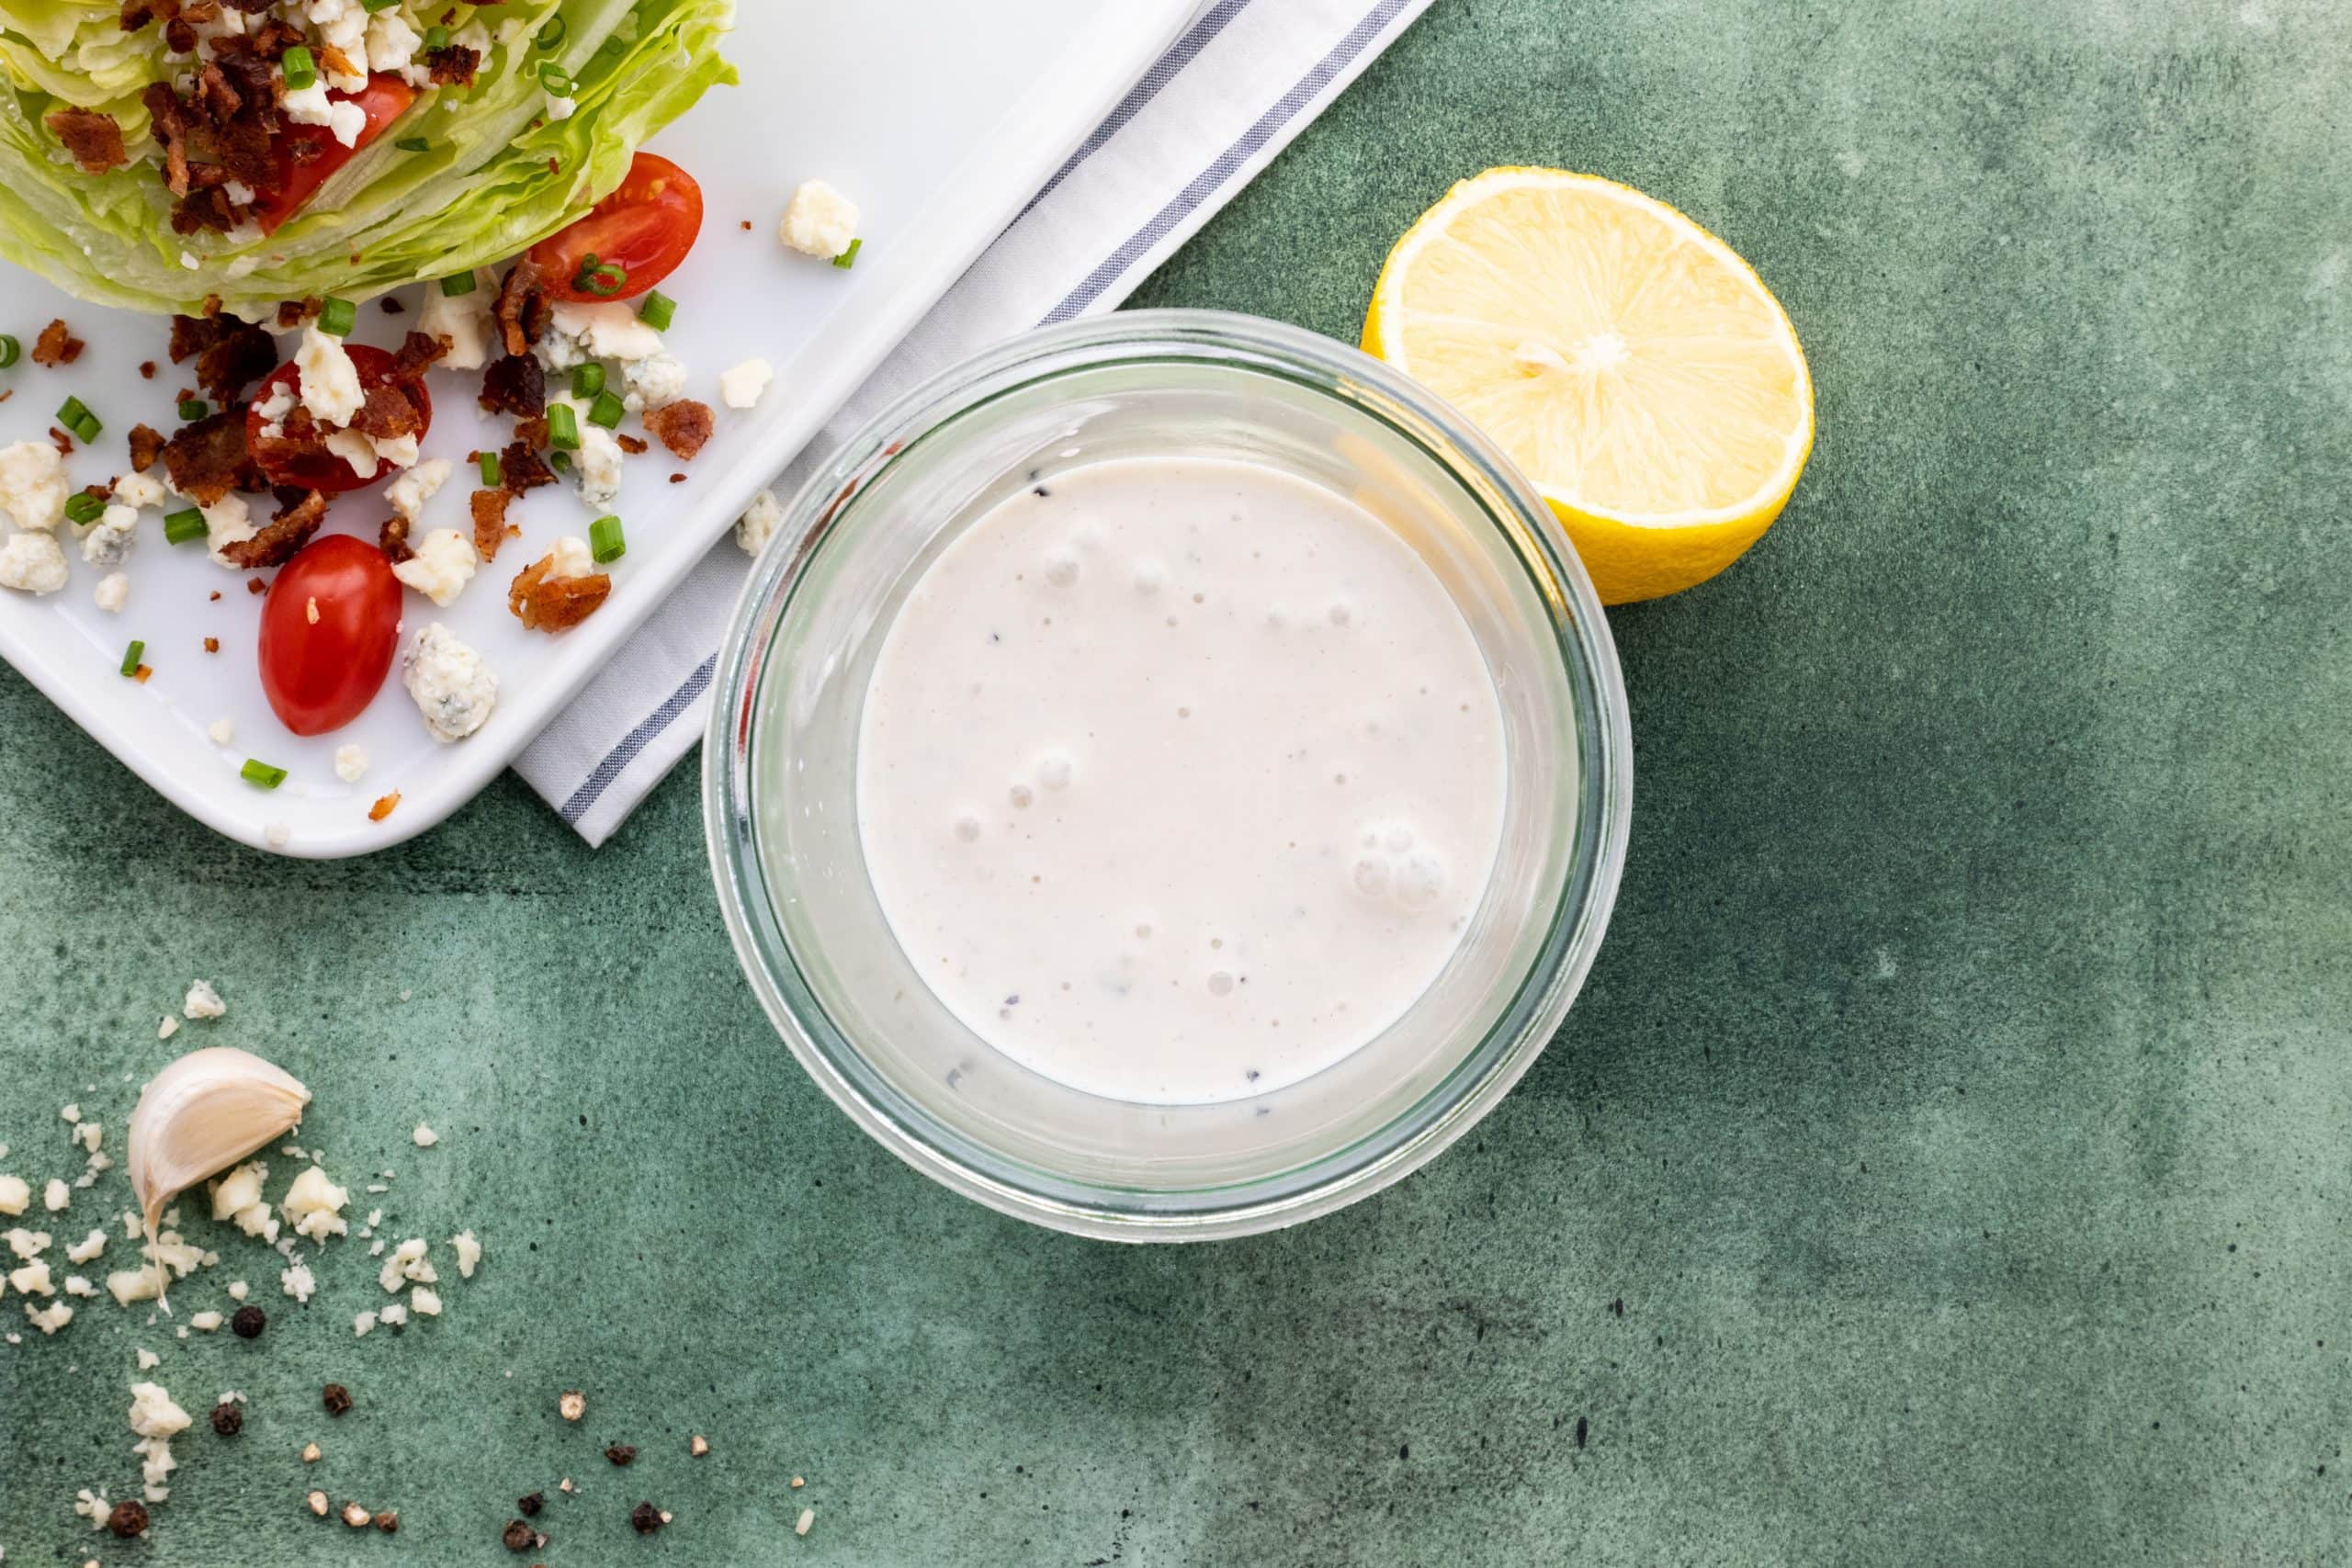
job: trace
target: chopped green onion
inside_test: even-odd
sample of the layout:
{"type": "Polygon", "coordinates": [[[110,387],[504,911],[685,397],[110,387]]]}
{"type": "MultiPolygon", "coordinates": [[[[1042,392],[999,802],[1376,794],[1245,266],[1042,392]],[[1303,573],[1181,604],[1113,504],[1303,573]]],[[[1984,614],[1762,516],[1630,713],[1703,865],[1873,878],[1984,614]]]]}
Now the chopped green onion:
{"type": "Polygon", "coordinates": [[[184,423],[203,420],[209,414],[209,407],[206,401],[200,399],[183,399],[178,404],[178,416],[184,423]]]}
{"type": "Polygon", "coordinates": [[[582,255],[572,282],[572,288],[604,298],[609,298],[618,293],[627,282],[627,271],[617,264],[606,261],[592,252],[582,255]]]}
{"type": "Polygon", "coordinates": [[[175,546],[207,537],[208,527],[202,513],[198,508],[190,507],[165,515],[164,522],[166,542],[175,546]]]}
{"type": "Polygon", "coordinates": [[[675,302],[657,289],[649,291],[641,302],[638,313],[640,319],[658,331],[667,331],[671,326],[676,307],[675,302]]]}
{"type": "Polygon", "coordinates": [[[484,451],[479,454],[479,464],[481,485],[485,488],[493,489],[499,488],[502,482],[502,474],[500,454],[494,451],[484,451]]]}
{"type": "Polygon", "coordinates": [[[616,429],[626,411],[623,402],[607,389],[596,394],[588,415],[590,422],[609,430],[616,429]]]}
{"type": "Polygon", "coordinates": [[[572,467],[570,456],[564,451],[557,450],[550,453],[548,462],[553,470],[560,474],[569,475],[572,467]]]}
{"type": "Polygon", "coordinates": [[[311,51],[306,46],[295,45],[286,50],[279,61],[287,88],[299,91],[311,86],[316,82],[316,63],[311,51]]]}
{"type": "Polygon", "coordinates": [[[134,675],[140,666],[143,654],[144,641],[134,639],[128,645],[119,667],[119,673],[126,677],[134,675]]]}
{"type": "Polygon", "coordinates": [[[575,367],[571,372],[571,395],[576,399],[585,400],[593,398],[605,389],[606,378],[605,367],[599,363],[591,361],[575,367]]]}
{"type": "Polygon", "coordinates": [[[71,396],[57,409],[55,416],[61,423],[69,427],[90,416],[90,412],[78,397],[71,396]]]}
{"type": "Polygon", "coordinates": [[[598,564],[606,564],[623,556],[627,552],[622,522],[616,515],[607,515],[594,521],[590,530],[590,541],[593,558],[598,564]]]}
{"type": "Polygon", "coordinates": [[[63,509],[65,517],[76,525],[88,525],[97,521],[104,512],[105,502],[85,491],[77,491],[68,497],[63,509]]]}
{"type": "Polygon", "coordinates": [[[616,36],[608,36],[598,48],[598,54],[609,58],[618,58],[627,51],[627,43],[616,36]]]}
{"type": "Polygon", "coordinates": [[[478,286],[478,279],[471,270],[444,276],[440,281],[441,292],[445,298],[459,298],[474,292],[478,286]]]}
{"type": "Polygon", "coordinates": [[[428,51],[435,51],[447,47],[450,42],[450,32],[447,27],[440,25],[427,27],[423,36],[423,48],[428,51]]]}
{"type": "Polygon", "coordinates": [[[85,444],[94,444],[101,433],[103,426],[94,414],[85,414],[83,420],[70,428],[85,444]]]}
{"type": "Polygon", "coordinates": [[[424,152],[431,151],[431,143],[428,139],[419,136],[408,136],[396,139],[394,143],[395,149],[413,152],[424,152]]]}
{"type": "Polygon", "coordinates": [[[862,238],[854,238],[847,249],[833,258],[831,265],[845,270],[853,267],[863,243],[862,238]]]}
{"type": "Polygon", "coordinates": [[[318,330],[325,334],[337,337],[346,336],[356,326],[356,306],[348,299],[330,296],[323,302],[317,319],[318,330]]]}
{"type": "Polygon", "coordinates": [[[538,73],[543,89],[548,96],[561,98],[572,96],[574,85],[567,72],[559,64],[553,62],[541,62],[538,73]]]}
{"type": "Polygon", "coordinates": [[[390,8],[394,6],[400,4],[401,0],[362,0],[363,8],[370,14],[377,13],[390,8]]]}
{"type": "Polygon", "coordinates": [[[535,42],[540,49],[550,50],[558,48],[563,41],[567,29],[564,18],[559,15],[551,17],[535,35],[535,42]]]}
{"type": "Polygon", "coordinates": [[[559,450],[577,450],[581,444],[574,410],[568,404],[552,403],[546,410],[550,444],[559,450]]]}
{"type": "Polygon", "coordinates": [[[265,790],[274,790],[288,777],[287,769],[271,765],[255,759],[248,758],[241,767],[241,778],[265,790]]]}
{"type": "Polygon", "coordinates": [[[21,352],[21,346],[17,339],[11,335],[0,333],[0,368],[8,368],[16,363],[21,352]]]}

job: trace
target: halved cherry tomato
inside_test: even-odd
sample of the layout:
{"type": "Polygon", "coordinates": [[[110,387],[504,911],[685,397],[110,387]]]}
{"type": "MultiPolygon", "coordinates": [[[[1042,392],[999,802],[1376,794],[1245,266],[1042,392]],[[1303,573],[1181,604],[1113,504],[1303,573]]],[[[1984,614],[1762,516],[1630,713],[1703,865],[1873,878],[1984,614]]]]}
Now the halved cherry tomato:
{"type": "Polygon", "coordinates": [[[376,138],[414,101],[415,92],[397,75],[371,74],[366,86],[356,94],[330,91],[329,100],[356,102],[367,117],[354,146],[345,148],[325,126],[285,123],[271,149],[272,173],[268,188],[257,192],[249,211],[266,235],[289,220],[327,179],[376,138]],[[298,161],[298,150],[306,155],[298,161]]]}
{"type": "MultiPolygon", "coordinates": [[[[302,384],[299,366],[291,360],[278,367],[259,387],[247,414],[246,441],[263,472],[272,484],[317,490],[328,494],[341,493],[390,479],[393,466],[380,461],[372,475],[359,475],[341,457],[321,448],[304,451],[289,459],[266,460],[259,405],[283,388],[300,403],[302,384]]],[[[345,351],[354,362],[363,391],[392,382],[393,356],[386,351],[368,344],[346,344],[345,351]]],[[[429,392],[420,378],[401,384],[430,429],[433,410],[429,392]]]]}
{"type": "Polygon", "coordinates": [[[292,733],[307,736],[325,733],[346,724],[367,707],[386,678],[398,640],[401,606],[401,585],[382,550],[355,536],[334,535],[317,539],[300,551],[278,571],[264,602],[258,642],[259,671],[264,692],[274,712],[292,733]]]}
{"type": "Polygon", "coordinates": [[[639,151],[624,182],[582,217],[532,247],[526,254],[541,270],[545,293],[560,301],[595,301],[632,298],[646,292],[670,275],[690,252],[703,217],[703,198],[695,179],[666,158],[639,151]]]}

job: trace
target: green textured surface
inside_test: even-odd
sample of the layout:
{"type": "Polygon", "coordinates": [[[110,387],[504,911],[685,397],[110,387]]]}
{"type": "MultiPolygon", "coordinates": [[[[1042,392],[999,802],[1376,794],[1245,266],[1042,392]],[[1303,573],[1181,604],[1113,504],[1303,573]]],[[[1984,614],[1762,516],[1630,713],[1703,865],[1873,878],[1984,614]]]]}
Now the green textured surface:
{"type": "Polygon", "coordinates": [[[348,1315],[382,1299],[358,1250],[339,1245],[307,1314],[285,1303],[258,1248],[229,1233],[192,1309],[242,1274],[277,1312],[264,1340],[169,1342],[103,1303],[54,1340],[0,1349],[0,1543],[17,1562],[456,1562],[1257,1563],[2341,1562],[2352,1555],[2352,614],[2344,497],[2352,437],[2351,13],[2327,1],[1867,6],[1444,1],[1143,294],[1148,302],[1249,309],[1350,337],[1385,244],[1454,177],[1510,161],[1595,169],[1677,202],[1743,251],[1781,295],[1813,355],[1821,438],[1791,511],[1745,562],[1693,593],[1613,615],[1634,700],[1639,807],[1616,923],[1564,1037],[1474,1137],[1396,1190],[1295,1234],[1193,1250],[1131,1251],[1039,1234],[937,1190],[855,1133],[775,1046],[734,970],[707,886],[690,771],[593,854],[511,779],[424,840],[354,865],[274,863],[178,819],[13,675],[0,670],[0,1134],[19,1174],[67,1173],[60,1101],[119,1123],[160,1015],[193,975],[219,981],[232,1013],[192,1037],[264,1049],[319,1091],[306,1133],[344,1173],[394,1168],[389,1231],[439,1238],[469,1223],[491,1253],[438,1324],[354,1343],[348,1315]],[[196,1432],[147,1545],[96,1543],[66,1510],[74,1486],[135,1481],[123,1416],[135,1344],[192,1409],[231,1386],[253,1396],[243,1438],[196,1432]],[[546,1551],[510,1561],[495,1542],[514,1496],[571,1473],[589,1490],[549,1506],[546,1551]],[[397,1542],[306,1516],[306,1483],[403,1512],[397,1542]],[[679,1515],[653,1541],[622,1522],[640,1495],[679,1515]],[[338,1423],[315,1408],[329,1376],[360,1402],[338,1423]],[[626,1477],[594,1456],[613,1438],[646,1450],[626,1477]],[[591,1393],[580,1429],[553,1415],[562,1387],[591,1393]]]}

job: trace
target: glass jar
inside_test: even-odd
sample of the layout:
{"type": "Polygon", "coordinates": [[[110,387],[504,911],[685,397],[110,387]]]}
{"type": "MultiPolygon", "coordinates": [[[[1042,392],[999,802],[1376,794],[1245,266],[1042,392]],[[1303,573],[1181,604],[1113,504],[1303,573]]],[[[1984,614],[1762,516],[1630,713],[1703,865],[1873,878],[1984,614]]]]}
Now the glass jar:
{"type": "Polygon", "coordinates": [[[1625,696],[1601,606],[1541,498],[1497,448],[1434,395],[1351,348],[1278,323],[1208,311],[1118,312],[1020,337],[950,370],[887,410],[802,488],[752,575],[718,655],[705,761],[705,813],[720,904],[749,980],[786,1043],[827,1093],[884,1145],[934,1179],[1000,1211],[1073,1233],[1125,1240],[1201,1239],[1253,1233],[1328,1213],[1403,1177],[1462,1135],[1515,1083],[1557,1029],[1600,943],[1622,867],[1630,813],[1631,750],[1625,696]],[[1256,1096],[1193,1105],[1132,1104],[1084,1092],[1025,1068],[981,1041],[933,996],[899,949],[867,880],[856,819],[855,755],[865,694],[880,644],[907,593],[945,547],[999,501],[1073,464],[1143,455],[1226,457],[1278,468],[1347,496],[1396,532],[1446,586],[1486,658],[1504,714],[1508,792],[1497,868],[1454,954],[1434,985],[1385,1032],[1318,1074],[1256,1096]]]}

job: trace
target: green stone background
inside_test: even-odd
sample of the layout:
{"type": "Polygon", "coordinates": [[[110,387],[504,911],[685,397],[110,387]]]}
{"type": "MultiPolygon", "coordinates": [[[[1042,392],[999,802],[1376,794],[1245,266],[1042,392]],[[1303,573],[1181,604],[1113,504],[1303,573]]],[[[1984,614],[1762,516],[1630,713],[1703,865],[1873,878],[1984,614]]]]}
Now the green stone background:
{"type": "Polygon", "coordinates": [[[112,1124],[158,1061],[153,1023],[192,975],[218,980],[232,1011],[197,1037],[264,1049],[319,1091],[306,1134],[345,1172],[392,1166],[397,1235],[481,1231],[490,1258],[436,1325],[354,1343],[347,1316],[381,1297],[348,1246],[308,1313],[290,1311],[251,1245],[223,1234],[224,1269],[267,1284],[268,1337],[169,1346],[160,1377],[191,1406],[231,1386],[254,1398],[236,1444],[198,1429],[147,1545],[95,1544],[65,1509],[74,1486],[135,1479],[123,1416],[137,1318],[96,1307],[58,1339],[0,1350],[0,1542],[16,1562],[280,1563],[494,1562],[513,1496],[572,1473],[590,1490],[548,1510],[548,1567],[608,1563],[2316,1562],[2352,1557],[2352,1240],[2345,1220],[2352,1092],[2352,652],[2344,497],[2352,437],[2351,12],[2329,0],[1827,5],[1700,0],[1445,0],[1141,296],[1257,311],[1350,337],[1385,245],[1455,176],[1512,161],[1595,169],[1679,204],[1748,255],[1789,306],[1819,382],[1820,444],[1788,515],[1745,562],[1693,593],[1612,615],[1634,701],[1639,807],[1616,922],[1565,1034],[1474,1138],[1389,1194],[1293,1234],[1196,1249],[1133,1251],[1038,1233],[937,1190],[855,1133],[776,1046],[736,974],[706,881],[691,769],[675,775],[607,850],[589,852],[511,778],[423,840],[356,864],[272,861],[180,820],[13,675],[0,670],[0,1136],[20,1173],[69,1172],[55,1107],[73,1097],[112,1124]],[[308,1517],[297,1495],[309,1482],[403,1511],[396,1543],[308,1517]],[[359,1408],[332,1425],[314,1407],[322,1378],[350,1383],[359,1408]],[[639,1495],[679,1516],[652,1541],[622,1523],[639,1495]],[[647,1450],[625,1479],[594,1455],[611,1438],[647,1450]],[[592,1395],[581,1429],[551,1411],[569,1386],[592,1395]],[[430,1154],[405,1143],[420,1115],[447,1134],[430,1154]]]}

